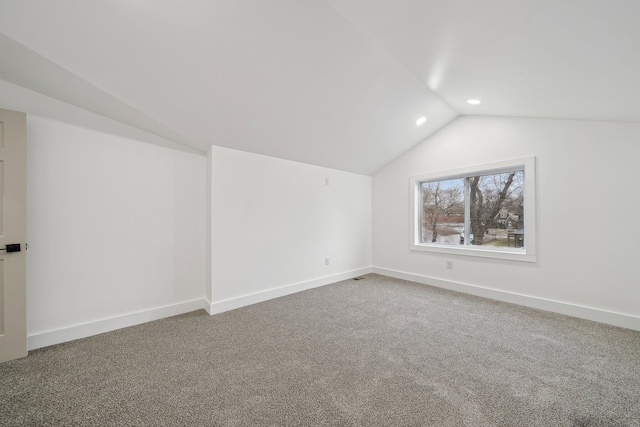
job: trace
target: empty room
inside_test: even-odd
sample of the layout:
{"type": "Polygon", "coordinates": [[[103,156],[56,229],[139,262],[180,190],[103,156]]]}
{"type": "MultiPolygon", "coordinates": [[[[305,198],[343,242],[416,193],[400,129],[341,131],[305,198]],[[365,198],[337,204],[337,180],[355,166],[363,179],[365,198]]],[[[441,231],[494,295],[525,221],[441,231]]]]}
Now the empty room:
{"type": "Polygon", "coordinates": [[[218,0],[154,1],[4,0],[0,2],[0,425],[386,426],[640,426],[640,248],[633,219],[640,208],[637,185],[640,180],[640,5],[637,1],[311,0],[218,0]]]}

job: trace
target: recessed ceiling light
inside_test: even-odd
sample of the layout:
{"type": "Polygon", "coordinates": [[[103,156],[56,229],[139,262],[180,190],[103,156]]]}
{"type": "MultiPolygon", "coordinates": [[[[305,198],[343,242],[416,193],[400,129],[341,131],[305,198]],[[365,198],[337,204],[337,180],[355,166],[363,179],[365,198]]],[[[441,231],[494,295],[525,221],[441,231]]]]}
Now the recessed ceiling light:
{"type": "Polygon", "coordinates": [[[427,117],[423,116],[424,117],[420,117],[416,122],[416,125],[420,126],[424,124],[427,120],[427,117]]]}
{"type": "Polygon", "coordinates": [[[466,102],[469,104],[473,105],[477,105],[481,104],[482,101],[478,99],[468,99],[466,102]]]}

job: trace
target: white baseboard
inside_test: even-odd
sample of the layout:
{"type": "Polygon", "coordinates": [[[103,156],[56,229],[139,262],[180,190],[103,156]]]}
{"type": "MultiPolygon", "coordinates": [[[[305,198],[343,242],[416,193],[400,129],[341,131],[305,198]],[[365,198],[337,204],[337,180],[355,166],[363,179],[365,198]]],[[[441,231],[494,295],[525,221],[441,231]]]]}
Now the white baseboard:
{"type": "Polygon", "coordinates": [[[373,267],[372,272],[382,275],[451,290],[538,309],[621,327],[640,331],[640,317],[631,315],[607,311],[601,309],[546,299],[528,295],[514,293],[458,282],[404,272],[385,268],[373,267]]]}
{"type": "Polygon", "coordinates": [[[212,302],[207,311],[212,315],[236,309],[241,307],[250,305],[276,298],[341,281],[351,279],[358,276],[371,273],[373,269],[370,267],[360,269],[307,281],[271,289],[220,301],[212,302]]]}
{"type": "Polygon", "coordinates": [[[372,268],[368,267],[343,273],[263,291],[256,293],[213,303],[203,298],[136,312],[48,331],[30,334],[27,339],[28,351],[48,346],[62,343],[103,333],[197,310],[204,309],[210,314],[215,314],[298,292],[352,278],[372,272],[372,268]]]}
{"type": "Polygon", "coordinates": [[[111,331],[122,328],[136,325],[201,309],[207,310],[209,306],[203,298],[174,304],[113,317],[49,331],[32,334],[28,336],[28,350],[32,350],[52,345],[70,341],[111,331]]]}
{"type": "Polygon", "coordinates": [[[378,274],[488,298],[576,317],[640,331],[640,317],[531,296],[498,290],[416,274],[376,267],[370,267],[267,290],[222,301],[212,302],[202,299],[198,299],[95,321],[54,330],[36,333],[28,336],[28,351],[143,323],[194,311],[204,309],[210,314],[215,314],[322,286],[374,272],[378,274]]]}

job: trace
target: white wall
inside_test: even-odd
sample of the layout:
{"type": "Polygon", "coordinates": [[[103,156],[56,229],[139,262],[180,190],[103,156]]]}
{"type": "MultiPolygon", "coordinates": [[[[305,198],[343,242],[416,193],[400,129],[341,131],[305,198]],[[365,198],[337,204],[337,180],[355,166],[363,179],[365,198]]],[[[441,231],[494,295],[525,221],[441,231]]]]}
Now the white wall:
{"type": "Polygon", "coordinates": [[[28,120],[28,263],[27,280],[28,332],[32,348],[202,307],[205,287],[205,174],[205,157],[164,148],[29,115],[28,120]]]}
{"type": "Polygon", "coordinates": [[[72,124],[85,128],[91,129],[112,135],[187,152],[204,155],[205,153],[167,139],[93,112],[89,111],[0,79],[0,107],[7,109],[24,112],[30,115],[52,119],[60,122],[72,124]]]}
{"type": "Polygon", "coordinates": [[[640,210],[638,187],[640,180],[640,124],[531,119],[474,117],[461,117],[377,173],[373,178],[373,263],[379,272],[518,303],[640,329],[640,292],[637,263],[640,253],[634,218],[640,210]],[[463,167],[531,155],[537,156],[537,263],[528,263],[409,251],[409,175],[463,167]],[[454,270],[446,270],[446,259],[453,260],[454,270]]]}
{"type": "Polygon", "coordinates": [[[211,300],[214,312],[234,307],[368,272],[371,265],[371,177],[213,146],[209,154],[211,166],[211,300]],[[330,265],[325,265],[325,257],[330,257],[330,265]],[[329,186],[325,185],[325,178],[329,179],[329,186]]]}

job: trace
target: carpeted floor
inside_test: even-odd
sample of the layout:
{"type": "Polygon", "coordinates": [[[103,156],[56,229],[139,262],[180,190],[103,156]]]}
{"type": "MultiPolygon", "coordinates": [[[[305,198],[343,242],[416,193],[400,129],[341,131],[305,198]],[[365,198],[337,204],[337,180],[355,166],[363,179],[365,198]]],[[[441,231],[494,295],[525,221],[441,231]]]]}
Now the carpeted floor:
{"type": "Polygon", "coordinates": [[[26,359],[0,364],[0,425],[110,425],[303,426],[329,425],[334,426],[640,426],[640,332],[609,326],[370,274],[362,280],[345,281],[214,316],[196,312],[33,351],[26,359]]]}

